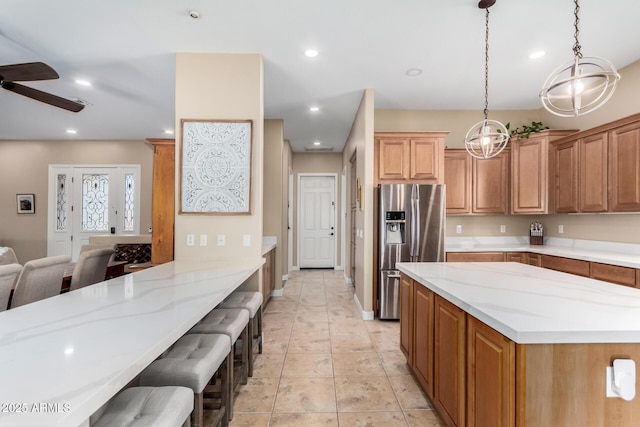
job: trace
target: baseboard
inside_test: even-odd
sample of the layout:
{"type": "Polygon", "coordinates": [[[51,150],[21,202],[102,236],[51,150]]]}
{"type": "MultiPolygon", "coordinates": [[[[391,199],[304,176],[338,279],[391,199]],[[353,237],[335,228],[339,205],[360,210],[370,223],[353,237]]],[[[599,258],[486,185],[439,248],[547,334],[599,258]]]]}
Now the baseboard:
{"type": "Polygon", "coordinates": [[[288,274],[286,274],[282,276],[282,281],[285,282],[288,280],[288,274]]]}
{"type": "Polygon", "coordinates": [[[351,285],[353,285],[353,282],[351,278],[346,276],[345,277],[345,283],[351,285]]]}
{"type": "Polygon", "coordinates": [[[337,266],[336,267],[335,265],[334,270],[339,271],[344,271],[344,267],[340,265],[337,266]]]}
{"type": "Polygon", "coordinates": [[[283,296],[283,289],[275,289],[271,291],[271,296],[274,297],[279,297],[283,296]]]}
{"type": "Polygon", "coordinates": [[[298,271],[301,269],[297,266],[292,266],[292,270],[294,271],[298,271]]]}
{"type": "Polygon", "coordinates": [[[374,320],[374,315],[373,311],[364,311],[358,299],[356,294],[354,292],[354,300],[358,309],[360,313],[362,321],[363,320],[374,320]]]}

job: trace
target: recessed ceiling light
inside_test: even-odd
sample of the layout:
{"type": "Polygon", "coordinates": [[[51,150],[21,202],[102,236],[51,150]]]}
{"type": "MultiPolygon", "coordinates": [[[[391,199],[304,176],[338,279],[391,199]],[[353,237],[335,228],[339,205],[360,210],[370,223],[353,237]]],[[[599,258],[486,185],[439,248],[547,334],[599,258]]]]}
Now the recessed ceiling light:
{"type": "Polygon", "coordinates": [[[421,69],[415,68],[413,68],[406,71],[406,75],[411,77],[421,75],[423,71],[421,69]]]}
{"type": "Polygon", "coordinates": [[[312,112],[317,112],[319,111],[319,107],[311,107],[308,109],[312,112]]]}
{"type": "Polygon", "coordinates": [[[68,129],[67,128],[66,133],[73,134],[77,134],[77,131],[73,129],[68,129]]]}
{"type": "Polygon", "coordinates": [[[174,133],[174,131],[172,130],[167,130],[169,129],[163,131],[165,132],[163,133],[173,135],[174,133]]]}
{"type": "Polygon", "coordinates": [[[314,147],[315,146],[318,146],[322,144],[318,141],[317,141],[313,142],[314,147]]]}
{"type": "Polygon", "coordinates": [[[89,86],[93,85],[89,81],[81,79],[77,79],[76,78],[75,83],[82,86],[89,86]]]}
{"type": "Polygon", "coordinates": [[[190,17],[194,19],[198,19],[200,17],[200,13],[198,11],[194,10],[189,10],[188,14],[189,14],[190,17]]]}
{"type": "Polygon", "coordinates": [[[537,59],[542,57],[547,53],[544,51],[538,51],[534,52],[529,55],[529,59],[537,59]]]}
{"type": "Polygon", "coordinates": [[[309,49],[304,52],[305,56],[312,58],[318,56],[319,52],[317,50],[313,49],[309,49]]]}

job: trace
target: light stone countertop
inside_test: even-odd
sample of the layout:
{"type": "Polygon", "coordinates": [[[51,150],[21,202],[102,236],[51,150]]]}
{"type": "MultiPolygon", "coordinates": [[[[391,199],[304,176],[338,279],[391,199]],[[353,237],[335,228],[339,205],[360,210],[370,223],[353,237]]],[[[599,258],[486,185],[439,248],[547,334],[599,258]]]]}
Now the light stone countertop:
{"type": "Polygon", "coordinates": [[[560,272],[518,263],[397,263],[397,269],[517,343],[524,344],[587,343],[640,343],[640,290],[560,272]]]}
{"type": "Polygon", "coordinates": [[[223,259],[192,261],[174,261],[0,313],[0,404],[18,404],[0,409],[0,426],[79,426],[212,309],[246,280],[264,264],[264,258],[250,259],[223,259]],[[40,403],[50,403],[58,411],[34,412],[40,403]],[[21,409],[27,413],[16,413],[21,409]]]}
{"type": "Polygon", "coordinates": [[[271,250],[277,246],[277,237],[275,236],[264,236],[262,240],[262,254],[263,256],[269,252],[271,250]]]}
{"type": "Polygon", "coordinates": [[[636,244],[608,242],[580,240],[557,238],[544,238],[545,245],[528,245],[528,237],[510,237],[504,238],[482,237],[469,238],[447,237],[445,248],[445,252],[529,252],[603,263],[640,269],[640,245],[636,244]]]}

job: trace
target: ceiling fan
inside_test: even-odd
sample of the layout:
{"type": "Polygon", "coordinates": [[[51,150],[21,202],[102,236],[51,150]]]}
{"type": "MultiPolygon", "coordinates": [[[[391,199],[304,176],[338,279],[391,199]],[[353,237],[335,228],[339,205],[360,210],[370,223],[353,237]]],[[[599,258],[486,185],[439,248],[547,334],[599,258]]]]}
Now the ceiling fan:
{"type": "Polygon", "coordinates": [[[15,64],[0,66],[0,85],[5,89],[50,105],[74,112],[79,112],[84,108],[84,104],[66,99],[52,94],[16,83],[16,81],[26,81],[49,80],[58,79],[59,75],[55,70],[46,64],[41,62],[32,62],[30,63],[15,64]]]}

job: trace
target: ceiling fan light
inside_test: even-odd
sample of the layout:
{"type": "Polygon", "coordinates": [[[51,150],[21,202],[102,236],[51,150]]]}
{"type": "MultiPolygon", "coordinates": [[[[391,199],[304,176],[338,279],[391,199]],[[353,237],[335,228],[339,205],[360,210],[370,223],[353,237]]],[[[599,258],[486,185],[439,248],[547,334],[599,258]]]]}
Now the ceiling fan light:
{"type": "Polygon", "coordinates": [[[557,68],[546,80],[539,94],[544,108],[553,114],[563,117],[577,117],[591,112],[599,108],[609,100],[614,92],[620,77],[614,66],[607,59],[596,57],[587,57],[577,58],[557,68]]]}
{"type": "Polygon", "coordinates": [[[496,156],[502,152],[507,145],[510,137],[506,128],[501,122],[486,119],[472,126],[465,136],[465,148],[470,155],[479,159],[487,159],[496,156]]]}

